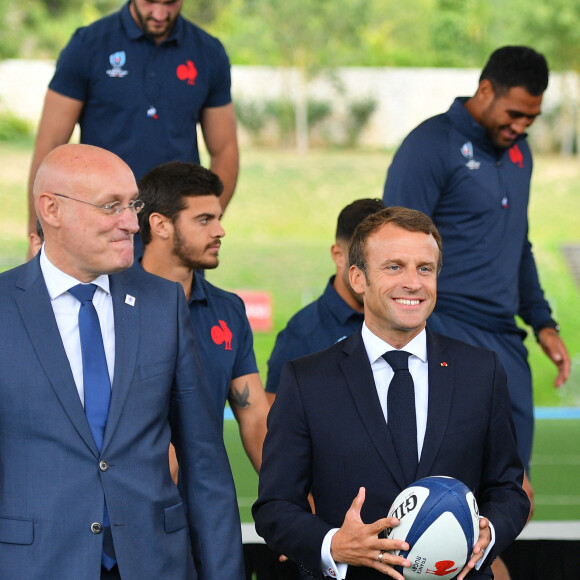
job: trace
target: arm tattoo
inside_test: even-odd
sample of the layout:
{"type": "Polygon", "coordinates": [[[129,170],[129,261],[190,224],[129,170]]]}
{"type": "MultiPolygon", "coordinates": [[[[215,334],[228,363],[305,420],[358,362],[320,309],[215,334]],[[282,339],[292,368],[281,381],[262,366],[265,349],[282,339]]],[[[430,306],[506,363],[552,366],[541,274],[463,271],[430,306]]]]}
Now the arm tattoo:
{"type": "Polygon", "coordinates": [[[250,400],[249,402],[250,393],[249,386],[246,381],[244,388],[241,392],[233,388],[230,397],[230,403],[240,408],[246,408],[250,406],[250,400]]]}

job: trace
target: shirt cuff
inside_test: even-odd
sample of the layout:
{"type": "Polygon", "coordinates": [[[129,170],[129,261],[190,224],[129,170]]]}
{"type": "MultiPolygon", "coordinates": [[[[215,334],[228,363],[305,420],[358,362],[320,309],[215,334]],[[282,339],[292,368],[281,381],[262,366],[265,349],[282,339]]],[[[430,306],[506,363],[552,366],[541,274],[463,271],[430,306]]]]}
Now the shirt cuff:
{"type": "Polygon", "coordinates": [[[335,563],[335,562],[331,555],[331,541],[334,536],[339,529],[340,528],[334,528],[329,531],[324,538],[321,549],[321,569],[324,576],[345,580],[348,567],[348,564],[342,563],[335,563]]]}
{"type": "Polygon", "coordinates": [[[491,535],[491,540],[489,544],[483,554],[482,558],[476,563],[475,568],[476,570],[480,570],[481,567],[489,554],[495,543],[495,532],[493,524],[488,519],[491,535]]]}

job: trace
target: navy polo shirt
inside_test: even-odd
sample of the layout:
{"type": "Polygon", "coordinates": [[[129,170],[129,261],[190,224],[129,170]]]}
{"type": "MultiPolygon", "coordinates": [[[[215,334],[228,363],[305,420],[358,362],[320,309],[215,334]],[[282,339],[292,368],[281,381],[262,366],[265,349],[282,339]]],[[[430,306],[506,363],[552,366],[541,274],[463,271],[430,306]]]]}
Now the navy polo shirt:
{"type": "Polygon", "coordinates": [[[443,267],[438,279],[436,311],[493,332],[519,332],[513,317],[517,314],[536,329],[551,318],[551,311],[541,289],[528,235],[528,208],[532,158],[525,136],[520,136],[511,148],[504,150],[495,148],[482,126],[475,121],[464,105],[466,97],[455,100],[448,112],[426,120],[408,135],[395,155],[388,172],[383,198],[386,205],[398,205],[420,210],[432,217],[441,234],[443,242],[443,267]]]}
{"type": "Polygon", "coordinates": [[[295,314],[289,321],[286,327],[278,334],[274,348],[268,362],[268,374],[266,386],[266,392],[275,393],[279,384],[281,371],[286,362],[308,355],[326,348],[345,338],[359,329],[364,319],[364,315],[351,308],[338,294],[333,287],[334,275],[330,279],[322,296],[295,314]]]}
{"type": "MultiPolygon", "coordinates": [[[[253,336],[242,299],[235,294],[218,288],[207,281],[199,273],[194,272],[192,293],[188,301],[188,305],[197,340],[201,360],[219,417],[223,423],[223,410],[228,397],[232,380],[248,374],[259,373],[253,349],[253,336]]],[[[135,260],[134,267],[142,268],[141,261],[135,260]]]]}
{"type": "Polygon", "coordinates": [[[179,15],[170,37],[159,45],[145,35],[133,19],[127,3],[121,10],[76,31],[61,53],[49,88],[63,95],[82,101],[84,105],[79,122],[81,130],[81,142],[105,148],[117,154],[130,166],[138,180],[147,172],[161,163],[177,160],[199,163],[196,129],[203,108],[223,106],[231,102],[230,89],[231,82],[229,61],[221,42],[179,15]]]}
{"type": "Polygon", "coordinates": [[[248,374],[259,373],[253,349],[253,336],[242,299],[235,294],[218,288],[207,281],[198,273],[194,273],[194,284],[188,304],[192,321],[197,335],[201,359],[219,416],[223,419],[223,409],[228,397],[232,380],[248,374]]]}

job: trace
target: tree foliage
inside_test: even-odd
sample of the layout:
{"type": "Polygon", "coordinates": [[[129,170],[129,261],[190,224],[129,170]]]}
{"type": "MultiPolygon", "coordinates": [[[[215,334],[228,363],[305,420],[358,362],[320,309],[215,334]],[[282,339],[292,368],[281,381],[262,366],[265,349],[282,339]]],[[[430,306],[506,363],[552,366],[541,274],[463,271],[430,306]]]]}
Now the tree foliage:
{"type": "Polygon", "coordinates": [[[550,0],[550,2],[535,4],[531,6],[522,1],[520,15],[522,34],[527,36],[535,48],[546,55],[551,65],[563,69],[580,70],[580,28],[579,24],[580,14],[580,0],[550,0]]]}
{"type": "Polygon", "coordinates": [[[65,0],[28,0],[24,3],[11,0],[0,0],[0,28],[2,32],[2,42],[0,42],[0,58],[55,58],[66,43],[76,28],[88,24],[119,6],[119,0],[76,0],[72,2],[65,0]]]}
{"type": "MultiPolygon", "coordinates": [[[[234,64],[248,64],[294,66],[309,71],[341,65],[372,66],[442,66],[481,67],[494,48],[507,44],[527,44],[545,53],[553,69],[580,69],[580,0],[551,0],[547,2],[531,2],[527,0],[408,0],[404,3],[375,0],[303,0],[296,2],[281,0],[184,0],[183,14],[222,39],[234,64]]],[[[0,0],[0,26],[2,30],[0,57],[55,58],[74,30],[120,7],[125,0],[27,0],[23,2],[0,0]]]]}

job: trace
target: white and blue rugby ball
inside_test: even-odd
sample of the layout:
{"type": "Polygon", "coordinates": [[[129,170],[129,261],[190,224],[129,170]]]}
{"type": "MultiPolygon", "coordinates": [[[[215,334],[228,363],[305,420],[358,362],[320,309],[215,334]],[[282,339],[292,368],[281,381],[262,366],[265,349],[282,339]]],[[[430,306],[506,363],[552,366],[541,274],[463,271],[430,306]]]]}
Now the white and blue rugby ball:
{"type": "Polygon", "coordinates": [[[454,478],[443,476],[435,476],[422,479],[412,484],[400,493],[394,501],[387,516],[399,518],[400,522],[398,526],[387,530],[387,538],[406,541],[410,547],[410,551],[395,551],[395,555],[400,555],[408,559],[412,565],[408,568],[395,567],[407,580],[433,579],[450,580],[459,574],[472,554],[472,550],[479,536],[479,513],[474,495],[463,483],[454,478]]]}

